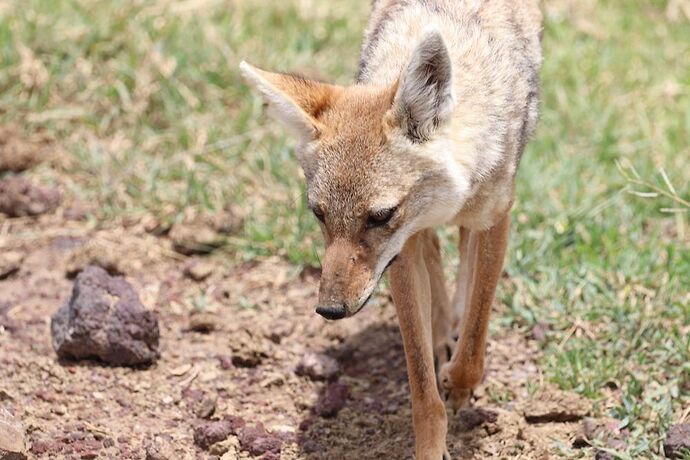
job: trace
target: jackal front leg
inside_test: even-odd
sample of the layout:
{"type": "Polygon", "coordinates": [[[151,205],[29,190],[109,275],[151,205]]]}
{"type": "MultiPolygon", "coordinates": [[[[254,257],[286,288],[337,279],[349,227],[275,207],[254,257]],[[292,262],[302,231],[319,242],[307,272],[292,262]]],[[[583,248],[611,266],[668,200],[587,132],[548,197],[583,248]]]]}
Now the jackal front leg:
{"type": "Polygon", "coordinates": [[[473,390],[481,381],[484,371],[484,363],[487,333],[491,308],[499,278],[502,270],[507,243],[510,217],[508,212],[492,227],[483,231],[472,231],[462,228],[460,246],[461,264],[455,301],[460,309],[460,322],[458,330],[458,342],[450,362],[442,368],[440,376],[441,383],[447,394],[447,398],[452,408],[456,410],[467,405],[473,390]]]}
{"type": "Polygon", "coordinates": [[[390,281],[404,346],[411,393],[416,460],[434,460],[449,459],[446,447],[447,417],[436,383],[432,339],[430,278],[424,259],[425,236],[423,232],[409,238],[399,256],[390,268],[390,281]]]}

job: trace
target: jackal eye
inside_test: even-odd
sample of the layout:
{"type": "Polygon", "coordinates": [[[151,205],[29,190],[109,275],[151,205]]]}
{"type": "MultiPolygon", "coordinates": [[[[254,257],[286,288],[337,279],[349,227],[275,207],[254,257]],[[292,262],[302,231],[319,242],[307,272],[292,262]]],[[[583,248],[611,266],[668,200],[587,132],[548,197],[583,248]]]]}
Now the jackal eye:
{"type": "Polygon", "coordinates": [[[316,206],[312,208],[312,211],[317,219],[322,222],[324,222],[325,216],[323,211],[320,207],[316,206]]]}
{"type": "Polygon", "coordinates": [[[377,211],[369,215],[367,219],[366,226],[368,228],[372,228],[382,226],[388,223],[391,219],[397,210],[397,206],[394,207],[377,211]]]}

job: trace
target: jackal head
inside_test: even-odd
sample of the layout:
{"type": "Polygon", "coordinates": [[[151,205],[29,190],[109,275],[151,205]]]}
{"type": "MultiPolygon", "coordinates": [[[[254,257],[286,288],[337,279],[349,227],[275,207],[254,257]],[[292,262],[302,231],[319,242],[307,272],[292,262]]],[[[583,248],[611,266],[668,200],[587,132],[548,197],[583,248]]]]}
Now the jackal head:
{"type": "Polygon", "coordinates": [[[369,299],[385,269],[394,261],[409,236],[421,229],[446,222],[458,213],[467,186],[450,155],[447,132],[454,105],[451,64],[447,49],[439,33],[429,33],[421,40],[395,83],[386,86],[358,85],[344,87],[317,82],[291,75],[267,72],[242,62],[241,69],[244,76],[265,98],[274,114],[298,134],[300,142],[295,152],[308,182],[308,203],[319,222],[325,238],[326,250],[323,264],[317,312],[328,319],[339,319],[357,313],[369,299]]]}

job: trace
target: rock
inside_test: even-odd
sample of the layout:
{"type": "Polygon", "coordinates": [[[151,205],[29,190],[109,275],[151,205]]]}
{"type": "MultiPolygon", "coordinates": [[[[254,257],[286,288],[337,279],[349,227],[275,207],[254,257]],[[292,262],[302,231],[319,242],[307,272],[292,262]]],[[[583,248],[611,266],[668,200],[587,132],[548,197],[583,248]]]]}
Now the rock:
{"type": "Polygon", "coordinates": [[[21,172],[30,168],[42,161],[48,154],[48,148],[49,144],[48,139],[44,136],[36,136],[28,137],[24,136],[16,126],[9,125],[9,126],[0,127],[0,173],[5,172],[21,172]]]}
{"type": "Polygon", "coordinates": [[[24,259],[23,254],[17,251],[3,251],[0,255],[0,280],[7,278],[12,275],[18,272],[24,259]]]}
{"type": "Polygon", "coordinates": [[[215,268],[214,264],[204,261],[197,261],[186,265],[184,269],[184,275],[193,280],[198,282],[202,281],[210,276],[213,272],[215,268]]]}
{"type": "Polygon", "coordinates": [[[315,381],[322,380],[329,380],[333,379],[339,374],[340,370],[338,362],[333,358],[324,354],[307,352],[302,358],[298,364],[295,371],[299,376],[306,376],[315,381]]]}
{"type": "Polygon", "coordinates": [[[686,458],[683,456],[690,453],[690,423],[683,423],[671,426],[667,433],[664,443],[664,452],[667,458],[686,458]]]}
{"type": "Polygon", "coordinates": [[[262,361],[272,354],[273,347],[273,343],[261,334],[245,329],[241,329],[232,333],[230,339],[230,347],[233,351],[232,362],[234,366],[251,368],[259,366],[262,361]]]}
{"type": "Polygon", "coordinates": [[[195,415],[200,418],[209,419],[214,413],[216,409],[217,397],[216,395],[208,395],[203,398],[195,408],[195,415]]]}
{"type": "Polygon", "coordinates": [[[71,299],[52,316],[51,329],[53,347],[60,358],[73,359],[83,359],[96,358],[113,365],[130,366],[152,364],[158,357],[159,329],[156,314],[145,309],[131,285],[122,277],[113,277],[100,267],[88,266],[76,277],[71,299]]]}
{"type": "Polygon", "coordinates": [[[551,388],[548,388],[538,392],[529,400],[521,404],[523,414],[528,423],[542,423],[565,422],[571,422],[580,420],[588,414],[591,409],[591,402],[585,398],[575,393],[551,388]]]}
{"type": "Polygon", "coordinates": [[[20,176],[11,176],[0,180],[0,213],[3,213],[10,217],[17,217],[34,216],[51,212],[57,208],[60,202],[60,194],[58,190],[54,188],[35,185],[25,178],[20,176]]]}
{"type": "Polygon", "coordinates": [[[238,436],[242,449],[254,456],[259,456],[268,453],[279,453],[284,442],[283,437],[277,434],[267,432],[261,422],[251,426],[246,426],[241,429],[238,436]]]}
{"type": "Polygon", "coordinates": [[[211,445],[223,441],[232,434],[236,435],[241,428],[245,426],[245,421],[239,417],[227,416],[221,420],[201,422],[194,428],[194,441],[196,445],[203,449],[209,449],[211,445]]]}
{"type": "Polygon", "coordinates": [[[347,384],[340,382],[333,382],[326,386],[319,398],[314,408],[314,412],[318,415],[325,418],[335,417],[345,404],[349,393],[349,388],[347,384]]]}
{"type": "Polygon", "coordinates": [[[209,333],[217,329],[218,329],[218,319],[216,315],[212,313],[208,312],[194,312],[190,317],[188,330],[203,333],[209,333]]]}
{"type": "Polygon", "coordinates": [[[4,408],[0,407],[0,460],[23,460],[27,458],[26,453],[26,446],[24,436],[24,430],[21,424],[4,408]]]}
{"type": "Polygon", "coordinates": [[[191,223],[189,224],[174,224],[170,231],[169,236],[172,241],[174,250],[184,255],[205,254],[209,253],[220,246],[224,243],[224,238],[214,229],[210,226],[202,223],[191,223]]]}

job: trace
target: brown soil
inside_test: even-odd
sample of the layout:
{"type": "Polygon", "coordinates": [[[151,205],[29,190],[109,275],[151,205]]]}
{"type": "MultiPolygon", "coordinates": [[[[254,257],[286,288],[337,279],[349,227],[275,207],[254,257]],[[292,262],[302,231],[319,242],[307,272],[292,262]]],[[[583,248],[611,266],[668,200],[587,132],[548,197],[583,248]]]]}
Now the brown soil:
{"type": "Polygon", "coordinates": [[[0,126],[0,173],[9,171],[12,172],[20,172],[28,169],[46,159],[51,155],[51,146],[50,139],[45,135],[41,133],[36,133],[26,137],[16,126],[10,125],[5,126],[0,126]]]}
{"type": "MultiPolygon", "coordinates": [[[[95,231],[82,222],[62,221],[57,215],[7,221],[0,236],[0,252],[11,250],[23,254],[21,268],[0,282],[0,403],[24,423],[30,454],[39,458],[208,458],[211,454],[194,444],[195,428],[201,445],[210,441],[211,429],[237,433],[211,452],[229,451],[224,458],[250,458],[266,449],[263,458],[355,459],[412,458],[413,444],[409,394],[402,346],[395,320],[395,312],[385,290],[355,318],[328,324],[312,311],[318,280],[315,270],[301,271],[277,258],[231,266],[220,254],[190,260],[172,251],[170,240],[147,234],[144,227],[95,231]],[[104,366],[95,362],[59,362],[50,344],[49,317],[69,298],[73,281],[66,276],[86,260],[123,273],[140,294],[142,303],[159,314],[161,335],[161,359],[151,367],[138,369],[104,366]],[[294,371],[307,353],[323,353],[337,360],[340,372],[324,381],[294,371]],[[214,266],[199,277],[189,276],[189,264],[197,260],[214,266]],[[208,418],[225,421],[209,428],[203,425],[208,418]],[[273,443],[283,446],[279,457],[270,453],[273,443]],[[267,432],[277,434],[268,440],[261,438],[267,432]],[[204,309],[203,321],[193,312],[204,309]]],[[[581,431],[579,419],[588,410],[577,396],[560,393],[543,382],[535,360],[539,353],[537,343],[512,330],[494,332],[489,345],[487,377],[476,393],[474,407],[451,416],[448,440],[452,458],[513,458],[530,459],[563,458],[559,446],[570,447],[581,431]],[[559,403],[557,408],[547,404],[529,424],[525,417],[536,400],[559,403]]]]}

